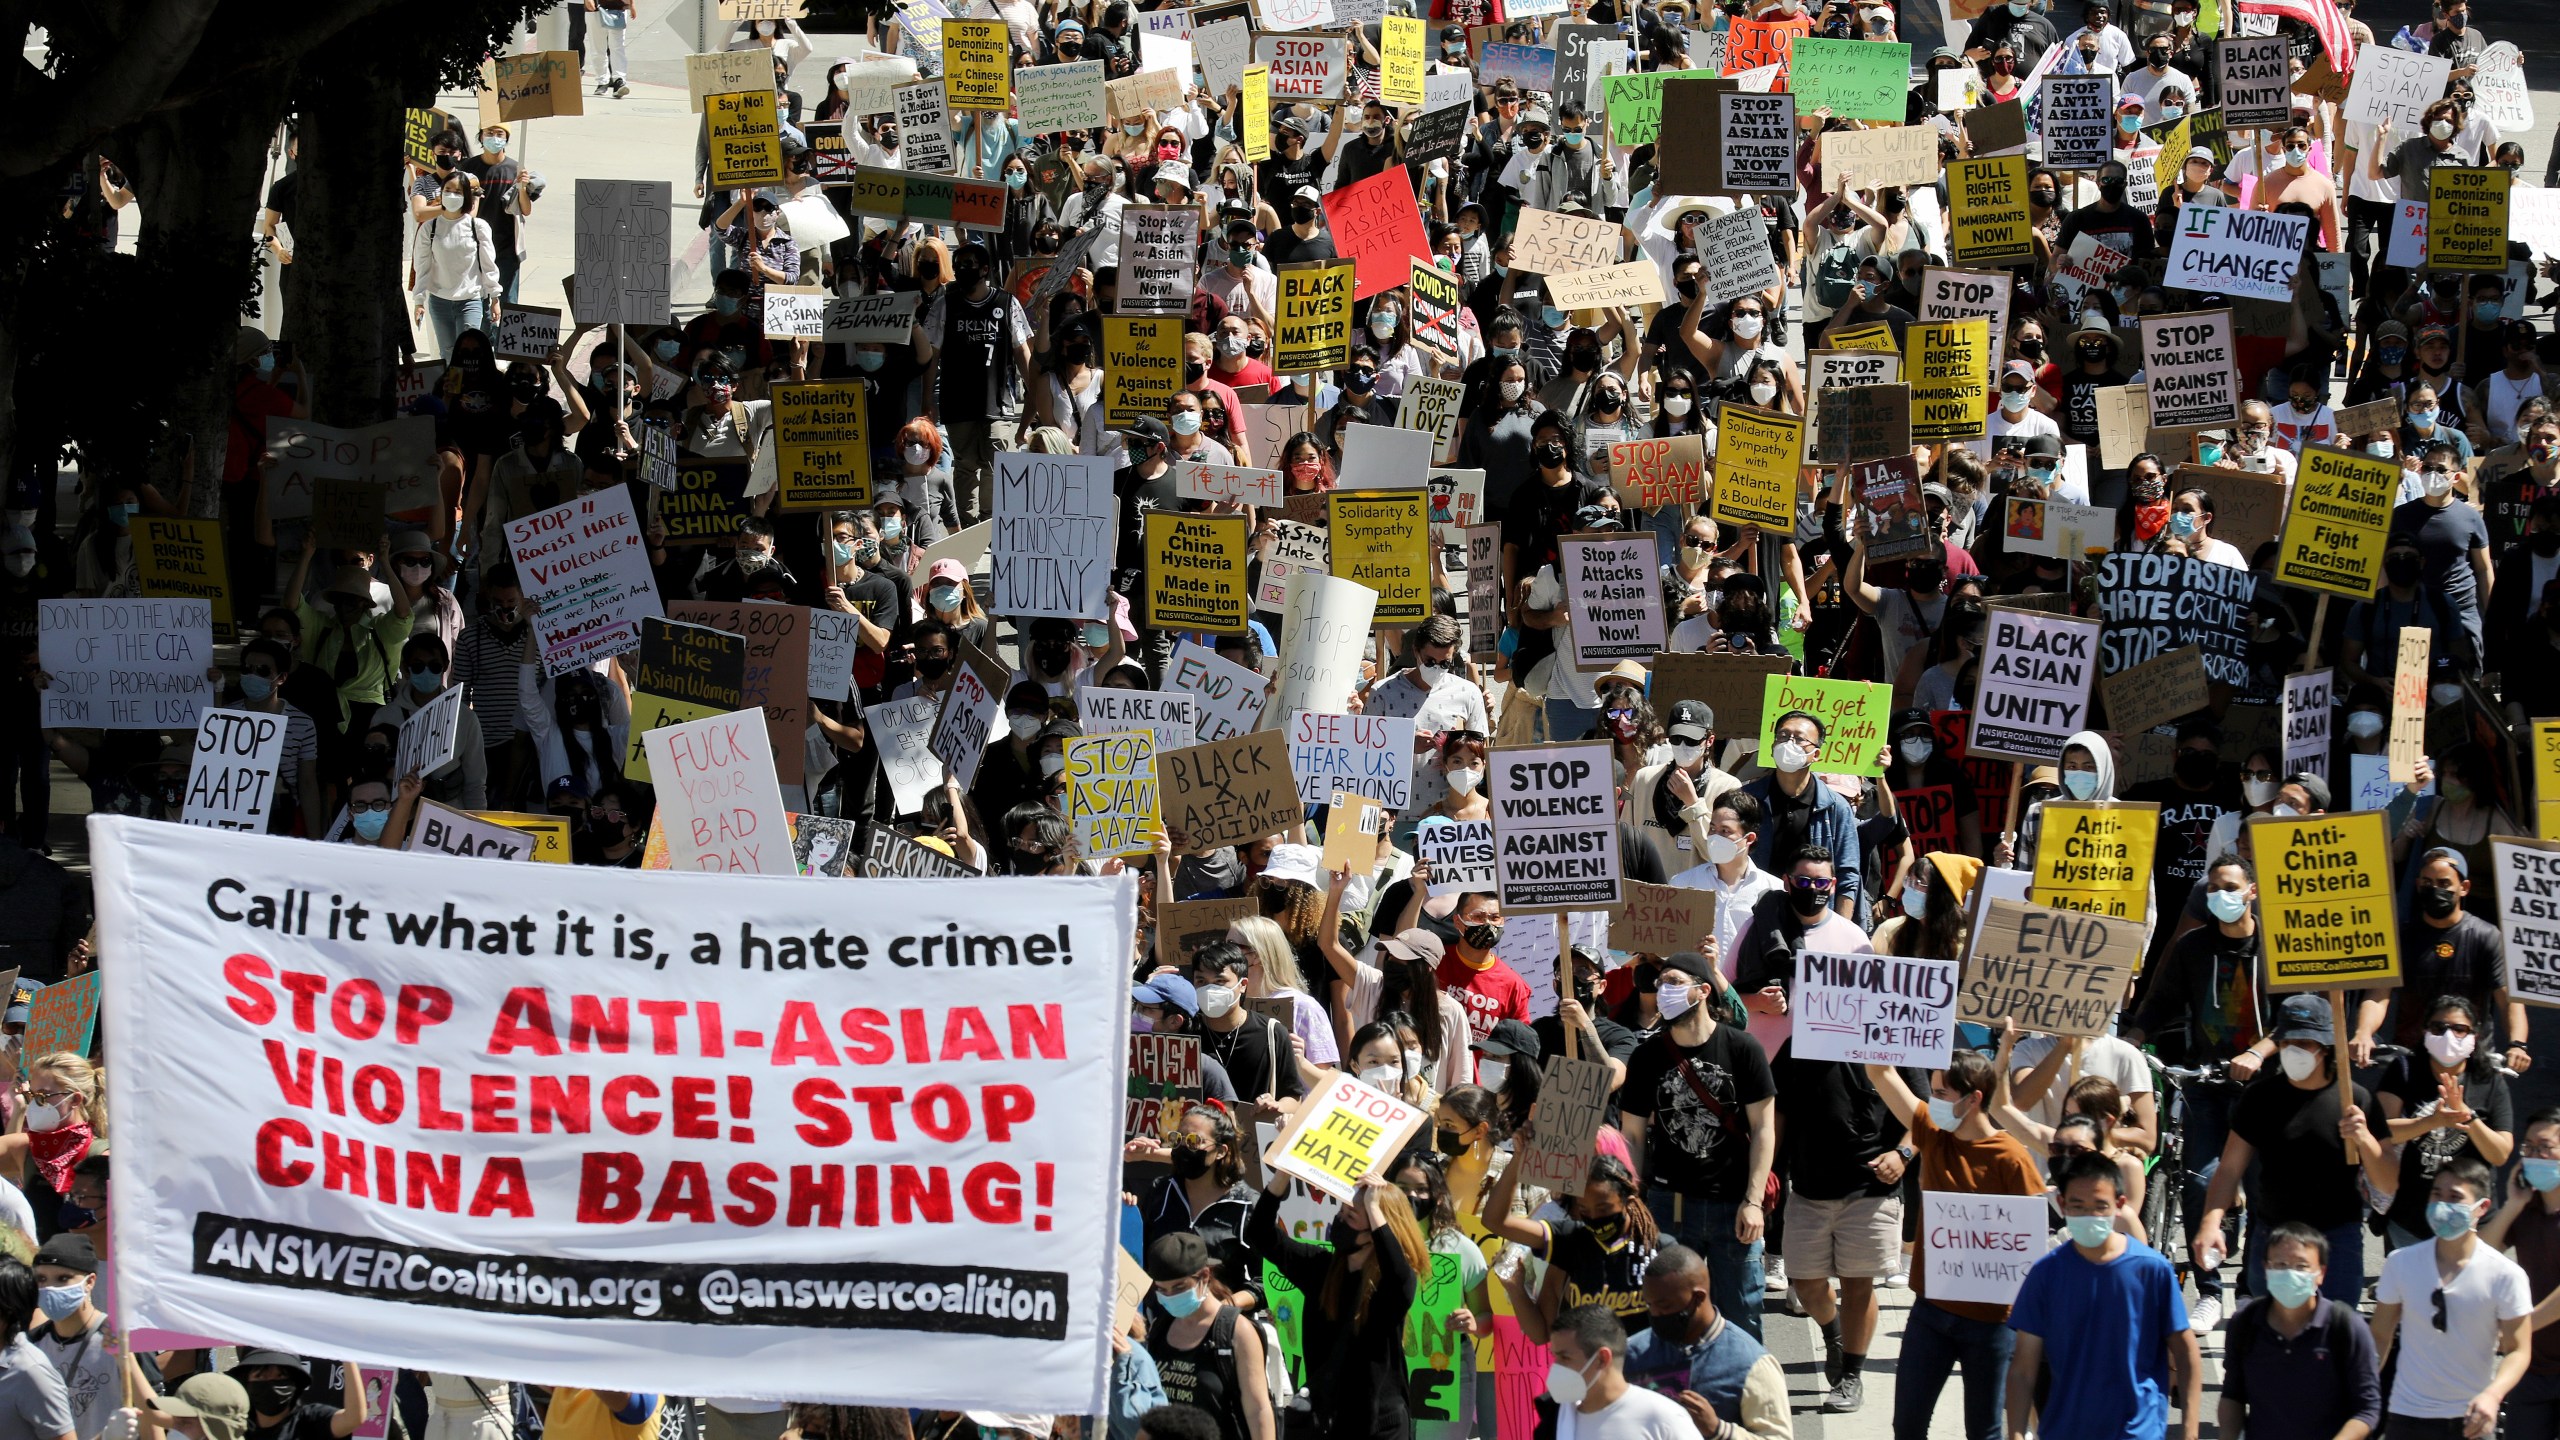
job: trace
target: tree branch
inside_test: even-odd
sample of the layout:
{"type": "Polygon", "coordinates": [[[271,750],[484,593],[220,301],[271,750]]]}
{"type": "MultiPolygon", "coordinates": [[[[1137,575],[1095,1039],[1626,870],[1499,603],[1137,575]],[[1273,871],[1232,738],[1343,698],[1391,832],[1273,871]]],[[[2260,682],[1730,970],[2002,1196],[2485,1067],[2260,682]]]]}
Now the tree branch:
{"type": "Polygon", "coordinates": [[[107,52],[86,56],[78,78],[57,81],[21,61],[11,86],[16,122],[0,152],[0,176],[23,177],[55,169],[153,108],[194,53],[220,0],[153,0],[132,32],[107,52]]]}

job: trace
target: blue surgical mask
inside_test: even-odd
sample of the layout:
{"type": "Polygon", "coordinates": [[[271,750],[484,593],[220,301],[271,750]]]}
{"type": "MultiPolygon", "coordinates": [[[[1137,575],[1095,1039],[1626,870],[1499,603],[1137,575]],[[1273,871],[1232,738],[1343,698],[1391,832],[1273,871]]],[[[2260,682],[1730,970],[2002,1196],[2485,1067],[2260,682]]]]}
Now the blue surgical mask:
{"type": "Polygon", "coordinates": [[[714,310],[723,315],[736,313],[740,307],[740,298],[723,294],[715,294],[711,303],[714,310]]]}
{"type": "Polygon", "coordinates": [[[2113,1219],[2107,1216],[2070,1216],[2065,1219],[2065,1227],[2073,1243],[2084,1248],[2096,1249],[2105,1245],[2114,1228],[2113,1219]]]}
{"type": "Polygon", "coordinates": [[[1932,1097],[1927,1103],[1930,1116],[1934,1124],[1942,1131],[1952,1132],[1960,1123],[1955,1102],[1932,1097]]]}
{"type": "Polygon", "coordinates": [[[504,136],[495,136],[486,138],[482,142],[484,152],[494,154],[505,154],[510,141],[504,136]]]}
{"type": "Polygon", "coordinates": [[[2185,114],[2184,106],[2164,103],[2160,106],[2160,117],[2163,122],[2178,120],[2185,114]]]}
{"type": "Polygon", "coordinates": [[[831,541],[830,550],[833,563],[838,566],[848,565],[852,562],[854,551],[852,543],[841,541],[831,541]]]}
{"type": "Polygon", "coordinates": [[[261,354],[256,358],[255,369],[261,378],[271,377],[275,368],[275,357],[271,352],[261,354]]]}
{"type": "Polygon", "coordinates": [[[106,511],[109,522],[118,528],[127,527],[138,509],[133,505],[110,505],[106,511]]]}
{"type": "Polygon", "coordinates": [[[1004,177],[1004,182],[1009,190],[1021,190],[1027,186],[1027,173],[1022,171],[1007,171],[1004,177]]]}
{"type": "Polygon", "coordinates": [[[2408,413],[2408,420],[2413,426],[2423,430],[2431,430],[2435,424],[2439,413],[2437,408],[2432,407],[2423,409],[2411,409],[2408,413]]]}
{"type": "Polygon", "coordinates": [[[928,593],[930,602],[935,608],[943,610],[956,610],[960,607],[962,593],[959,586],[946,583],[931,586],[928,593]]]}
{"type": "Polygon", "coordinates": [[[1926,909],[1927,895],[1926,889],[1921,887],[1905,887],[1901,893],[1901,905],[1906,916],[1917,919],[1924,915],[1926,909]]]}
{"type": "Polygon", "coordinates": [[[1159,1292],[1154,1297],[1159,1307],[1175,1318],[1184,1317],[1196,1311],[1204,1301],[1197,1284],[1193,1288],[1182,1292],[1168,1293],[1159,1292]]]}
{"type": "Polygon", "coordinates": [[[39,1307],[51,1321],[60,1321],[66,1319],[79,1309],[87,1297],[87,1286],[80,1284],[41,1288],[38,1297],[39,1307]]]}
{"type": "Polygon", "coordinates": [[[2173,536],[2182,537],[2192,536],[2196,528],[2196,518],[2192,513],[2179,512],[2172,515],[2168,524],[2169,531],[2173,536]]]}
{"type": "Polygon", "coordinates": [[[2439,1239],[2454,1240],[2471,1231],[2476,1223],[2473,1207],[2467,1203],[2455,1201],[2436,1201],[2428,1204],[2426,1213],[2430,1228],[2439,1239]]]}
{"type": "Polygon", "coordinates": [[[2223,923],[2235,923],[2247,912],[2247,903],[2244,893],[2237,890],[2218,890],[2207,893],[2206,902],[2209,911],[2215,919],[2223,923]]]}
{"type": "Polygon", "coordinates": [[[1548,329],[1560,328],[1566,319],[1565,312],[1552,306],[1542,306],[1540,313],[1541,321],[1548,329]]]}
{"type": "Polygon", "coordinates": [[[1562,132],[1557,137],[1558,143],[1565,148],[1578,148],[1585,142],[1585,136],[1579,132],[1562,132]]]}
{"type": "Polygon", "coordinates": [[[440,676],[434,670],[416,669],[409,673],[409,682],[413,690],[422,695],[432,693],[440,686],[440,676]]]}
{"type": "Polygon", "coordinates": [[[661,360],[673,360],[681,350],[681,340],[673,338],[661,338],[653,343],[651,348],[656,357],[661,360]]]}
{"type": "Polygon", "coordinates": [[[2098,775],[2093,771],[2069,771],[2062,774],[2061,778],[2065,789],[2073,798],[2086,801],[2094,796],[2098,785],[2098,775]]]}
{"type": "Polygon", "coordinates": [[[2200,441],[2198,445],[2198,455],[2199,463],[2210,466],[2218,464],[2223,456],[2223,447],[2219,442],[2209,441],[2200,441]]]}
{"type": "Polygon", "coordinates": [[[2526,1185],[2537,1191],[2548,1192],[2560,1189],[2560,1159],[2526,1158],[2521,1161],[2521,1177],[2526,1185]]]}
{"type": "Polygon", "coordinates": [[[357,834],[367,841],[379,839],[387,827],[389,816],[388,811],[367,811],[352,815],[351,820],[352,827],[357,834]]]}
{"type": "Polygon", "coordinates": [[[877,372],[885,362],[885,353],[877,351],[856,351],[854,356],[855,362],[860,369],[866,372],[877,372]]]}
{"type": "Polygon", "coordinates": [[[1089,649],[1098,651],[1106,649],[1110,643],[1111,633],[1109,627],[1100,623],[1087,623],[1082,628],[1080,636],[1081,643],[1089,649]]]}
{"type": "Polygon", "coordinates": [[[2296,1308],[2310,1302],[2318,1293],[2319,1279],[2308,1270],[2268,1268],[2264,1273],[2269,1295],[2278,1305],[2287,1308],[2296,1308]]]}
{"type": "Polygon", "coordinates": [[[274,690],[273,678],[262,675],[245,674],[240,677],[240,689],[244,698],[254,701],[263,701],[270,698],[274,690]]]}

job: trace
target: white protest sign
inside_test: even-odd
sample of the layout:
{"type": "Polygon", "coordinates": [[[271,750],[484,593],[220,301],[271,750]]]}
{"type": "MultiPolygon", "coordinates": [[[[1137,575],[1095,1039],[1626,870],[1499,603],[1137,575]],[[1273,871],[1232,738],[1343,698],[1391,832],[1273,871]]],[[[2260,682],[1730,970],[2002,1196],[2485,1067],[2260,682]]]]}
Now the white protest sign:
{"type": "Polygon", "coordinates": [[[2040,121],[2046,166],[2055,170],[2100,168],[2109,157],[2110,119],[2114,102],[2115,76],[2103,73],[2084,75],[2050,75],[2043,82],[2040,121]]]}
{"type": "Polygon", "coordinates": [[[659,799],[671,870],[798,875],[798,871],[763,711],[748,709],[649,730],[641,737],[659,799]]]}
{"type": "Polygon", "coordinates": [[[804,254],[831,246],[851,233],[850,224],[838,213],[822,191],[813,189],[781,204],[778,209],[782,227],[790,236],[796,249],[804,254]]]}
{"type": "Polygon", "coordinates": [[[1228,465],[1218,465],[1202,460],[1184,460],[1174,463],[1176,494],[1181,499],[1277,508],[1283,502],[1279,471],[1228,465]]]}
{"type": "Polygon", "coordinates": [[[808,694],[811,698],[842,701],[850,694],[852,669],[858,652],[860,627],[856,615],[827,609],[811,608],[808,612],[808,694]]]}
{"type": "Polygon", "coordinates": [[[1099,59],[1019,69],[1012,73],[1021,126],[1026,134],[1043,135],[1102,127],[1106,119],[1104,62],[1099,59]]]}
{"type": "Polygon", "coordinates": [[[627,487],[613,486],[506,524],[507,543],[525,596],[539,607],[533,622],[546,675],[558,675],[603,658],[635,652],[640,644],[640,620],[665,614],[627,487]]]}
{"type": "Polygon", "coordinates": [[[1991,341],[1990,368],[1995,378],[2002,367],[2014,288],[2011,275],[2006,271],[1990,272],[1930,267],[1923,272],[1919,318],[1933,322],[1984,318],[1991,341]]]}
{"type": "Polygon", "coordinates": [[[1299,574],[1330,574],[1329,536],[1325,528],[1286,520],[1271,520],[1272,539],[1264,558],[1254,599],[1255,610],[1285,615],[1290,578],[1299,574]]]}
{"type": "Polygon", "coordinates": [[[2282,762],[2285,773],[2308,773],[2329,780],[2329,757],[2332,738],[2333,669],[2324,667],[2320,670],[2286,677],[2282,699],[2282,762]]]}
{"type": "Polygon", "coordinates": [[[917,78],[921,72],[915,60],[903,55],[892,56],[875,54],[860,57],[846,72],[847,116],[855,118],[895,112],[895,88],[917,78]]]}
{"type": "Polygon", "coordinates": [[[1200,211],[1195,207],[1129,205],[1121,213],[1120,226],[1118,315],[1180,316],[1187,314],[1195,280],[1200,246],[1200,211]]]}
{"type": "Polygon", "coordinates": [[[1300,571],[1287,576],[1283,624],[1284,648],[1277,701],[1283,716],[1300,710],[1342,714],[1360,677],[1360,656],[1366,650],[1378,595],[1367,586],[1314,571],[1300,571]]]}
{"type": "Polygon", "coordinates": [[[583,324],[661,325],[669,321],[673,222],[672,182],[583,179],[576,182],[575,205],[573,312],[583,324]]]}
{"type": "Polygon", "coordinates": [[[1252,36],[1248,18],[1242,14],[1193,26],[1191,37],[1200,70],[1211,92],[1220,96],[1241,86],[1243,72],[1251,63],[1252,36]]]}
{"type": "Polygon", "coordinates": [[[202,707],[215,697],[206,673],[213,662],[210,601],[200,599],[75,599],[38,601],[38,660],[49,681],[41,692],[43,728],[168,729],[194,728],[202,707]]]}
{"type": "Polygon", "coordinates": [[[1320,1073],[1308,1096],[1264,1156],[1266,1165],[1343,1201],[1354,1199],[1360,1181],[1385,1170],[1412,1134],[1429,1120],[1429,1112],[1334,1071],[1320,1073]]]}
{"type": "Polygon", "coordinates": [[[1662,589],[1655,571],[1656,537],[1648,531],[1567,536],[1558,541],[1558,576],[1565,588],[1578,666],[1585,671],[1605,670],[1618,661],[1632,659],[1644,662],[1667,647],[1667,627],[1662,589]]]}
{"type": "Polygon", "coordinates": [[[2426,108],[2444,95],[2453,65],[2451,57],[2418,54],[2391,46],[2369,43],[2360,47],[2341,118],[2346,121],[2377,125],[2389,124],[2406,133],[2421,132],[2426,108]]]}
{"type": "Polygon", "coordinates": [[[1289,733],[1290,767],[1303,803],[1325,805],[1336,791],[1360,795],[1398,811],[1409,805],[1416,728],[1411,717],[1383,717],[1304,711],[1291,715],[1289,733]]]}
{"type": "Polygon", "coordinates": [[[1742,296],[1756,294],[1780,283],[1779,265],[1769,246],[1767,221],[1756,206],[1745,205],[1694,228],[1700,256],[1708,274],[1709,305],[1723,305],[1742,296]]]}
{"type": "Polygon", "coordinates": [[[1144,14],[1150,28],[1139,36],[1141,71],[1171,71],[1186,88],[1191,84],[1195,63],[1195,49],[1189,34],[1189,16],[1180,12],[1151,11],[1144,14]],[[1176,22],[1180,33],[1158,29],[1158,22],[1176,22]]]}
{"type": "Polygon", "coordinates": [[[1614,906],[1621,901],[1612,755],[1605,741],[1499,748],[1490,754],[1485,790],[1494,813],[1501,908],[1510,913],[1549,913],[1614,906]]]}
{"type": "Polygon", "coordinates": [[[1797,979],[1789,1001],[1794,1020],[1794,1050],[1798,1058],[1944,1069],[1951,1053],[1961,969],[1958,961],[1869,954],[1837,954],[1806,950],[1797,955],[1797,979]]]}
{"type": "Polygon", "coordinates": [[[2499,835],[2492,840],[2501,928],[2505,941],[2509,992],[2525,1003],[2560,1006],[2560,844],[2499,835]]]}
{"type": "Polygon", "coordinates": [[[930,742],[931,753],[948,767],[964,790],[972,784],[996,723],[1002,712],[1003,698],[972,665],[962,664],[954,668],[952,689],[947,693],[930,742]]]}
{"type": "Polygon", "coordinates": [[[953,165],[953,146],[943,80],[925,79],[897,87],[893,92],[902,168],[911,173],[949,174],[953,165]]]}
{"type": "Polygon", "coordinates": [[[1258,28],[1264,31],[1283,32],[1312,28],[1332,28],[1336,23],[1333,0],[1261,0],[1257,8],[1259,18],[1258,28]]]}
{"type": "Polygon", "coordinates": [[[1196,699],[1195,718],[1198,744],[1226,739],[1258,729],[1270,686],[1263,674],[1223,659],[1197,641],[1185,640],[1178,644],[1164,675],[1164,689],[1185,691],[1196,699]]]}
{"type": "MultiPolygon", "coordinates": [[[[2376,810],[2384,808],[2404,786],[2388,780],[2388,754],[2352,754],[2348,755],[2350,805],[2345,808],[2353,810],[2376,810]]],[[[2436,794],[2436,782],[2431,778],[2419,792],[2423,797],[2436,794]]]]}
{"type": "Polygon", "coordinates": [[[1067,1177],[1112,1174],[1119,1160],[1135,894],[1125,880],[992,878],[970,885],[883,879],[852,889],[786,876],[707,879],[579,866],[489,864],[248,835],[210,846],[191,830],[102,816],[91,831],[105,953],[152,958],[101,972],[121,1193],[117,1238],[120,1322],[395,1367],[634,1391],[665,1388],[676,1352],[733,1392],[865,1404],[1084,1413],[1106,1403],[1117,1197],[1067,1177]],[[897,1107],[884,1137],[845,1094],[857,1053],[863,1080],[935,1098],[897,1107]],[[318,1032],[298,1029],[284,970],[319,978],[318,1032]],[[266,1077],[268,1044],[279,1047],[273,1084],[204,1085],[195,1067],[266,1077]],[[307,1081],[341,1063],[352,1073],[345,1114],[307,1081]],[[846,1035],[835,1021],[855,1006],[910,1023],[846,1035]],[[356,1061],[398,1038],[401,1065],[353,1080],[356,1061]],[[460,984],[460,971],[487,965],[526,971],[503,985],[460,984]],[[367,1160],[358,1170],[324,1165],[324,1146],[367,1160]],[[390,1174],[398,1200],[354,1181],[390,1174]],[[638,1006],[663,1016],[654,1046],[638,1006]]]}
{"type": "Polygon", "coordinates": [[[1338,37],[1314,36],[1306,37],[1267,33],[1255,37],[1255,63],[1269,67],[1270,96],[1276,101],[1325,100],[1341,96],[1345,62],[1344,41],[1338,37]]]}
{"type": "Polygon", "coordinates": [[[270,520],[301,520],[312,516],[317,483],[324,479],[347,479],[383,486],[385,513],[398,514],[436,504],[441,494],[435,421],[426,415],[404,415],[375,425],[347,428],[324,426],[310,421],[271,415],[266,419],[265,492],[270,520]]]}
{"type": "Polygon", "coordinates": [[[2275,300],[2288,300],[2310,233],[2311,217],[2193,204],[2181,206],[2163,284],[2171,288],[2275,300]]]}
{"type": "Polygon", "coordinates": [[[429,852],[458,857],[530,862],[536,840],[533,834],[480,819],[470,814],[421,797],[413,828],[403,849],[409,852],[429,852]]]}
{"type": "Polygon", "coordinates": [[[2090,687],[2098,669],[2097,647],[2102,621],[1996,607],[1989,609],[1967,753],[2037,763],[2059,763],[2064,737],[2086,728],[2090,687]]]}
{"type": "Polygon", "coordinates": [[[2028,1270],[2050,1249],[2046,1197],[1923,1191],[1922,1251],[1925,1268],[1925,1291],[1932,1300],[2006,1305],[2014,1302],[2028,1270]]]}
{"type": "Polygon", "coordinates": [[[914,291],[893,291],[829,298],[824,309],[823,336],[827,343],[905,343],[911,340],[919,293],[914,291]]]}
{"type": "Polygon", "coordinates": [[[199,717],[181,821],[188,824],[228,830],[264,832],[268,827],[278,787],[278,772],[287,735],[286,714],[206,707],[199,717]]]}
{"type": "MultiPolygon", "coordinates": [[[[2428,208],[2425,200],[2403,199],[2395,203],[2393,225],[2385,239],[2385,264],[2414,269],[2424,263],[2428,226],[2428,208]]],[[[2517,187],[2510,196],[2528,194],[2532,187],[2517,187]]]]}
{"type": "Polygon", "coordinates": [[[492,349],[498,358],[546,361],[550,351],[561,343],[561,313],[559,309],[527,305],[506,305],[492,338],[492,349]]]}
{"type": "Polygon", "coordinates": [[[1425,376],[1408,377],[1398,403],[1396,422],[1398,428],[1429,434],[1431,463],[1438,464],[1452,456],[1464,388],[1459,383],[1425,376]]]}
{"type": "Polygon", "coordinates": [[[1415,833],[1416,854],[1429,865],[1428,896],[1437,897],[1467,892],[1493,893],[1497,884],[1494,827],[1490,820],[1427,824],[1415,833]]]}
{"type": "Polygon", "coordinates": [[[2150,426],[2161,428],[2236,424],[2240,397],[2231,311],[2221,310],[2142,316],[2140,323],[2144,378],[2150,404],[2150,426]]]}
{"type": "Polygon", "coordinates": [[[424,777],[436,774],[456,759],[460,724],[466,702],[466,688],[456,683],[446,687],[409,714],[400,724],[397,752],[392,773],[395,782],[413,774],[424,777]]]}
{"type": "Polygon", "coordinates": [[[822,287],[767,285],[763,291],[762,328],[765,339],[821,341],[824,337],[826,308],[832,296],[822,287]]]}
{"type": "Polygon", "coordinates": [[[2500,41],[2487,46],[2479,55],[2472,81],[2477,113],[2485,116],[2498,131],[2508,134],[2531,130],[2536,125],[2529,87],[2524,73],[2522,52],[2510,41],[2500,41]]]}
{"type": "Polygon", "coordinates": [[[1085,686],[1077,694],[1081,726],[1086,734],[1126,731],[1151,731],[1158,753],[1189,748],[1198,742],[1195,697],[1187,692],[1141,691],[1102,686],[1085,686]]]}
{"type": "Polygon", "coordinates": [[[863,708],[870,738],[890,782],[898,814],[905,815],[920,811],[926,796],[943,782],[942,762],[932,753],[931,743],[943,705],[932,696],[916,696],[863,708]]]}
{"type": "Polygon", "coordinates": [[[1413,488],[1426,485],[1428,471],[1433,462],[1435,442],[1432,432],[1366,424],[1345,427],[1341,433],[1343,468],[1336,488],[1347,491],[1413,488]]]}
{"type": "Polygon", "coordinates": [[[1114,555],[1112,465],[1106,457],[1009,452],[994,455],[994,527],[988,547],[992,593],[986,609],[1000,615],[1099,620],[1107,619],[1110,567],[1114,555]]]}

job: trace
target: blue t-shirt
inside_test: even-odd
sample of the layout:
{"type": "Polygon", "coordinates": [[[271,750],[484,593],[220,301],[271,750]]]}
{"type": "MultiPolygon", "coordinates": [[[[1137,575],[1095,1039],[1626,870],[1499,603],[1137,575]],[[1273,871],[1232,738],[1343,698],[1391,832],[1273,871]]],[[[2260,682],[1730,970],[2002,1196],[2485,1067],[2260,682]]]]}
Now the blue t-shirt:
{"type": "Polygon", "coordinates": [[[2048,1440],[2159,1440],[2167,1432],[2168,1337],[2190,1326],[2173,1265],[2155,1249],[2128,1237],[2125,1251],[2112,1262],[2096,1264],[2066,1243],[2031,1267],[2010,1313],[2012,1329],[2041,1337],[2053,1380],[2038,1432],[2048,1440]]]}

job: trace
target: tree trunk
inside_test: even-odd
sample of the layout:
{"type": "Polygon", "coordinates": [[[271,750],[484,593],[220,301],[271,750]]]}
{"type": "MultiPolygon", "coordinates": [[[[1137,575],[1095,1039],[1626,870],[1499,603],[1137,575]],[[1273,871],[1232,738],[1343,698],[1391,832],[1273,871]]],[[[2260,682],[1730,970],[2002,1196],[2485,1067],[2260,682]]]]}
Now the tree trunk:
{"type": "Polygon", "coordinates": [[[386,177],[398,173],[405,108],[387,50],[376,35],[340,41],[317,56],[298,97],[301,121],[295,283],[285,321],[311,386],[313,419],[336,426],[361,426],[392,418],[396,360],[410,345],[403,292],[408,201],[390,190],[386,177]]]}
{"type": "Polygon", "coordinates": [[[166,301],[166,321],[156,335],[173,440],[152,455],[148,478],[168,497],[186,493],[188,514],[209,517],[221,514],[221,486],[235,371],[234,347],[260,263],[248,227],[259,206],[268,139],[281,115],[281,94],[263,86],[230,88],[193,105],[149,117],[133,129],[136,180],[143,219],[138,248],[146,283],[166,301]]]}

